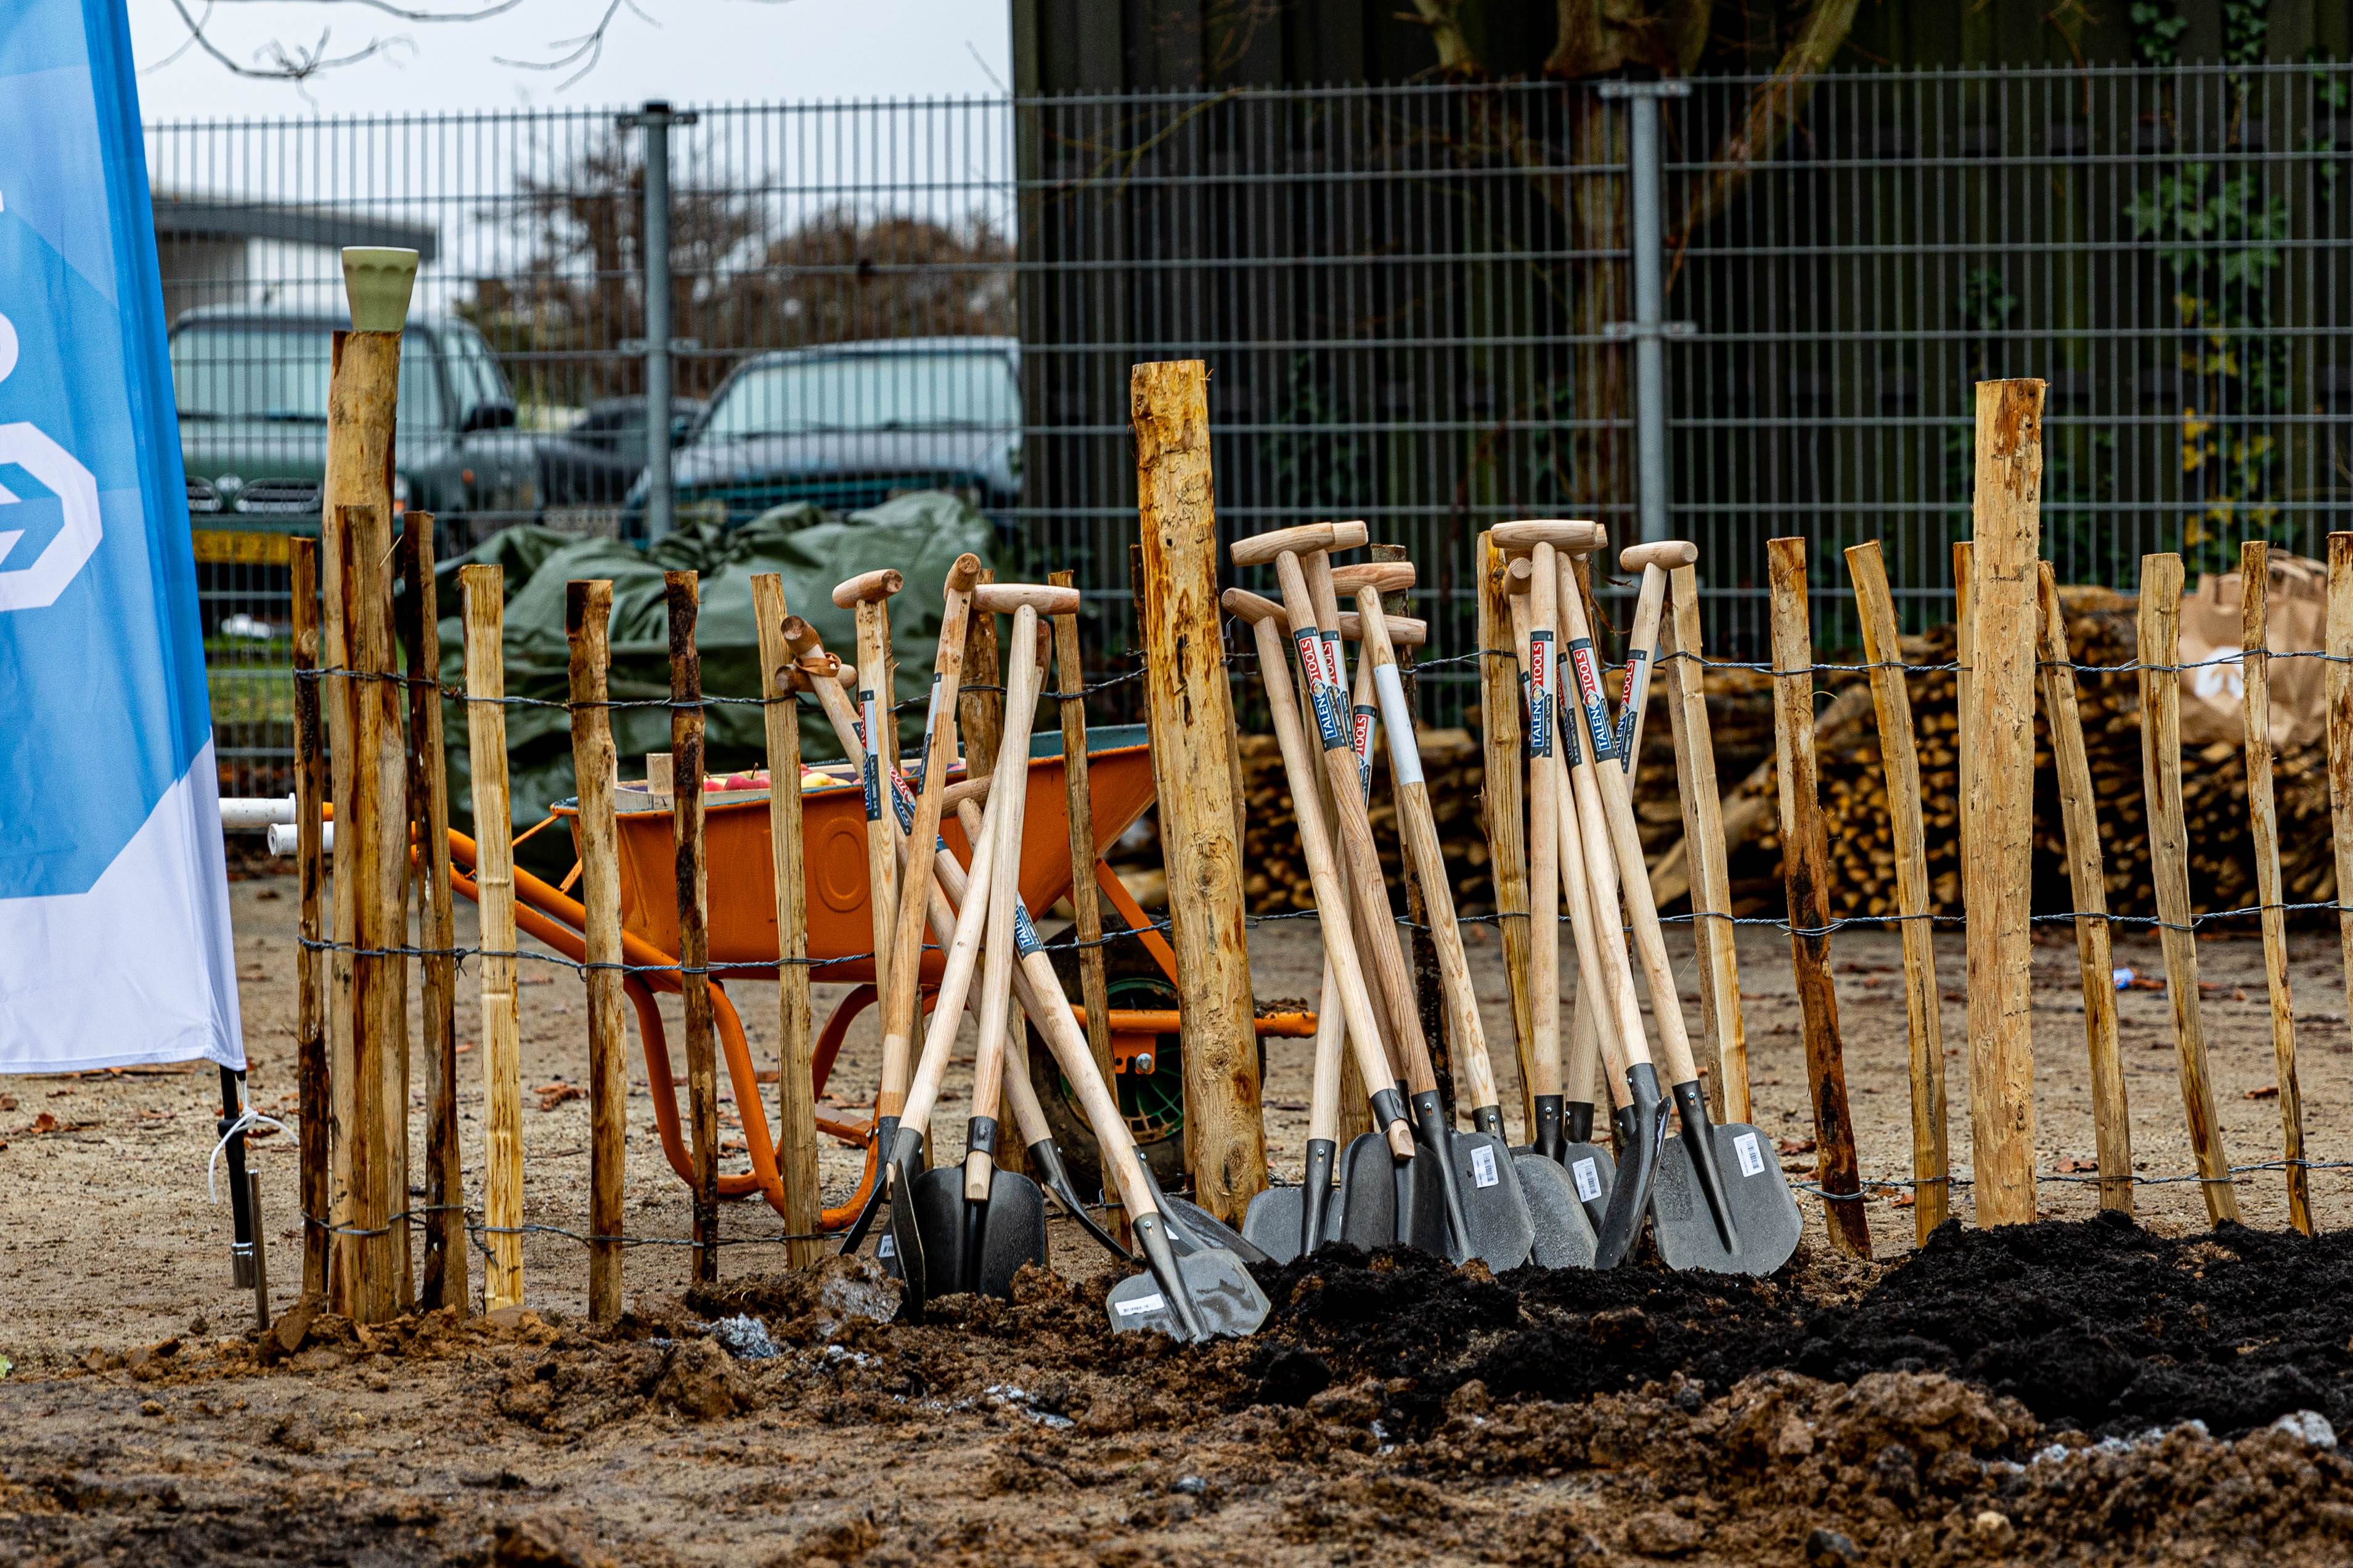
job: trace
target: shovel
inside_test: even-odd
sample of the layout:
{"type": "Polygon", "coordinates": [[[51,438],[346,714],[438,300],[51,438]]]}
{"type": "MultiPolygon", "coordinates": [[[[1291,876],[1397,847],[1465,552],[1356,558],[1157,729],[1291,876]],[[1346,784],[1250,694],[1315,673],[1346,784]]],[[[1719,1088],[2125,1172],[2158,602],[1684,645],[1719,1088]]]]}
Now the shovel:
{"type": "MultiPolygon", "coordinates": [[[[1611,826],[1655,1016],[1660,1022],[1662,1052],[1682,1134],[1665,1143],[1652,1200],[1654,1229],[1662,1260],[1671,1268],[1766,1275],[1788,1262],[1802,1237],[1802,1216],[1786,1179],[1759,1131],[1751,1125],[1712,1125],[1646,879],[1631,870],[1626,843],[1634,836],[1630,799],[1626,797],[1621,771],[1617,790],[1610,791],[1611,826]]],[[[1620,553],[1620,567],[1643,574],[1632,630],[1636,647],[1655,641],[1669,568],[1694,563],[1697,549],[1685,541],[1664,541],[1631,547],[1620,553]]],[[[1621,721],[1620,734],[1639,742],[1640,708],[1621,721]]],[[[1641,688],[1630,680],[1630,701],[1641,701],[1641,688]]]]}

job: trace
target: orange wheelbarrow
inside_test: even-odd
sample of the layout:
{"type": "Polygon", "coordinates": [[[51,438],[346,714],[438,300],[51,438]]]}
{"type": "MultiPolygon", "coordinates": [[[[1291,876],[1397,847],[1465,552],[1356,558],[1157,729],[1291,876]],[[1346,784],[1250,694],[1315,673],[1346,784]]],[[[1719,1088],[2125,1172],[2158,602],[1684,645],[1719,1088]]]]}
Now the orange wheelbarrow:
{"type": "MultiPolygon", "coordinates": [[[[752,1168],[719,1176],[720,1196],[737,1200],[759,1192],[781,1214],[785,1198],[750,1048],[724,980],[776,978],[779,951],[765,786],[708,794],[705,823],[712,1011],[752,1168]]],[[[1141,942],[1149,965],[1130,959],[1122,969],[1145,969],[1150,994],[1168,1006],[1109,1010],[1117,1093],[1142,1142],[1168,1143],[1181,1129],[1174,952],[1101,857],[1154,801],[1151,760],[1143,725],[1096,729],[1088,756],[1097,887],[1141,942]]],[[[638,1018],[655,1120],[668,1163],[682,1182],[692,1175],[657,994],[680,991],[672,819],[643,789],[623,784],[617,816],[626,988],[638,1018]]],[[[817,784],[813,767],[804,791],[804,855],[811,979],[855,984],[829,1016],[813,1047],[813,1093],[821,1096],[850,1023],[875,1001],[863,792],[857,778],[839,769],[837,783],[817,784]]],[[[1029,774],[1019,894],[1032,910],[1049,908],[1072,887],[1064,764],[1057,735],[1035,739],[1029,774]]],[[[585,959],[584,909],[564,890],[520,869],[515,873],[518,928],[576,961],[585,959]]],[[[846,1227],[863,1205],[875,1171],[874,1127],[818,1118],[818,1130],[868,1150],[861,1186],[843,1205],[824,1211],[825,1229],[846,1227]]],[[[473,841],[450,832],[456,890],[475,899],[473,841]]],[[[1064,1093],[1040,1094],[1067,1155],[1077,1120],[1064,1093]]],[[[1312,1035],[1313,1016],[1286,1014],[1259,1019],[1261,1035],[1312,1035]]],[[[951,813],[943,828],[952,851],[968,862],[970,849],[951,813]]],[[[927,946],[919,971],[926,987],[938,979],[944,957],[927,946]]],[[[576,840],[576,807],[564,802],[549,818],[572,821],[576,840]]],[[[1033,1041],[1032,1063],[1051,1060],[1033,1041]]]]}

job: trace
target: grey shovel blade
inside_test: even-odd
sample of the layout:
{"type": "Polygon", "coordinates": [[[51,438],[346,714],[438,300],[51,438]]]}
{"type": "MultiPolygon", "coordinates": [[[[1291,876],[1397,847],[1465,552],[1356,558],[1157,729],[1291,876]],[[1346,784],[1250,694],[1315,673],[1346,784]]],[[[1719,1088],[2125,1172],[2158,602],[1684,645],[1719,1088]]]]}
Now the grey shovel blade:
{"type": "MultiPolygon", "coordinates": [[[[1535,1239],[1536,1228],[1515,1162],[1504,1140],[1487,1132],[1448,1131],[1446,1154],[1455,1170],[1468,1235],[1460,1238],[1464,1258],[1476,1258],[1498,1273],[1526,1264],[1535,1239]]],[[[1412,1163],[1419,1165],[1430,1156],[1426,1148],[1412,1163]]]]}
{"type": "Polygon", "coordinates": [[[1178,1255],[1220,1247],[1232,1253],[1248,1264],[1274,1261],[1261,1247],[1191,1201],[1164,1194],[1140,1151],[1137,1159],[1166,1225],[1171,1244],[1178,1255]]]}
{"type": "MultiPolygon", "coordinates": [[[[1177,1255],[1174,1261],[1206,1336],[1244,1337],[1257,1331],[1270,1312],[1271,1304],[1238,1257],[1219,1247],[1177,1255]]],[[[1187,1337],[1161,1283],[1149,1272],[1128,1278],[1113,1288],[1106,1306],[1114,1331],[1159,1331],[1182,1341],[1187,1337]]]]}
{"type": "Polygon", "coordinates": [[[1712,1127],[1718,1170],[1724,1178],[1737,1245],[1728,1250],[1692,1170],[1689,1150],[1682,1135],[1665,1140],[1651,1199],[1655,1237],[1662,1261],[1672,1269],[1767,1275],[1791,1258],[1803,1233],[1802,1215],[1770,1142],[1753,1125],[1729,1124],[1712,1127]]]}
{"type": "Polygon", "coordinates": [[[947,1294],[962,1289],[968,1279],[979,1293],[1010,1299],[1012,1278],[1024,1263],[1047,1263],[1044,1194],[1031,1179],[994,1168],[976,1255],[967,1255],[964,1169],[959,1165],[926,1171],[913,1183],[912,1206],[931,1294],[947,1294]]]}
{"type": "Polygon", "coordinates": [[[1564,1146],[1562,1164],[1578,1201],[1584,1208],[1590,1226],[1598,1233],[1615,1183],[1616,1170],[1614,1157],[1609,1146],[1589,1142],[1568,1142],[1564,1146]]]}
{"type": "Polygon", "coordinates": [[[1351,1141],[1340,1156],[1338,1185],[1327,1202],[1325,1236],[1367,1250],[1398,1244],[1396,1163],[1385,1140],[1366,1132],[1351,1141]]]}
{"type": "Polygon", "coordinates": [[[1439,1157],[1435,1157],[1417,1140],[1415,1159],[1400,1163],[1391,1160],[1392,1178],[1397,1195],[1397,1230],[1389,1244],[1410,1247],[1458,1262],[1447,1216],[1443,1179],[1439,1157]]]}
{"type": "Polygon", "coordinates": [[[1298,1185],[1265,1189],[1250,1200],[1241,1229],[1243,1237],[1277,1263],[1292,1261],[1298,1254],[1302,1215],[1307,1189],[1298,1185]]]}
{"type": "Polygon", "coordinates": [[[1569,1173],[1560,1163],[1531,1151],[1514,1151],[1513,1158],[1533,1228],[1530,1260],[1542,1268],[1591,1268],[1595,1253],[1595,1237],[1591,1221],[1578,1198],[1569,1173]]]}

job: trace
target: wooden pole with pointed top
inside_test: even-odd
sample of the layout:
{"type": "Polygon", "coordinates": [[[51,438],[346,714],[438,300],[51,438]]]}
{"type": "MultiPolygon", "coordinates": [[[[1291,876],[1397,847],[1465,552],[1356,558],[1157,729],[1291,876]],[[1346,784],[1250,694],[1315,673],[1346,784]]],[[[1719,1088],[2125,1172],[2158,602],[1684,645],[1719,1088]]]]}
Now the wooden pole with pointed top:
{"type": "Polygon", "coordinates": [[[1482,531],[1478,541],[1478,637],[1481,652],[1479,680],[1483,761],[1483,824],[1488,841],[1512,1014],[1524,1126],[1533,1137],[1535,1066],[1530,957],[1528,843],[1526,832],[1525,736],[1521,715],[1520,674],[1504,576],[1509,562],[1489,534],[1482,531]]]}
{"type": "Polygon", "coordinates": [[[2244,747],[2253,853],[2256,868],[2261,927],[2283,1136],[2283,1157],[2291,1225],[2306,1235],[2313,1234],[2296,1058],[2295,1031],[2280,878],[2278,831],[2274,793],[2267,637],[2268,543],[2258,539],[2242,543],[2240,572],[2242,590],[2244,747]]]}
{"type": "Polygon", "coordinates": [[[481,1060],[485,1084],[483,1207],[489,1253],[485,1265],[484,1302],[487,1311],[522,1303],[523,1286],[521,1226],[523,1222],[519,998],[517,981],[515,896],[504,698],[502,640],[503,600],[502,570],[496,565],[470,564],[460,568],[470,770],[477,846],[476,869],[480,946],[481,1060]]]}
{"type": "MultiPolygon", "coordinates": [[[[573,580],[566,584],[568,671],[586,962],[586,1001],[588,1013],[591,1184],[590,1235],[597,1238],[618,1237],[623,1228],[627,1136],[628,1060],[624,1017],[623,952],[615,784],[617,756],[608,708],[609,622],[613,585],[607,580],[573,580]]],[[[590,1242],[589,1312],[592,1322],[615,1322],[623,1310],[623,1244],[617,1239],[596,1239],[590,1242]]]]}
{"type": "Polygon", "coordinates": [[[332,1185],[331,1121],[326,1005],[327,953],[313,945],[326,935],[322,917],[325,879],[322,826],[327,796],[327,760],[322,716],[320,596],[320,542],[300,538],[290,541],[295,718],[295,785],[300,940],[296,1040],[301,1212],[303,1217],[303,1294],[324,1299],[327,1293],[332,1185]]]}
{"type": "Polygon", "coordinates": [[[716,1281],[719,1237],[717,1174],[719,1140],[716,1055],[709,978],[708,897],[704,832],[704,721],[700,663],[695,637],[699,608],[699,580],[697,573],[671,571],[664,578],[670,668],[674,871],[691,1138],[693,1274],[703,1284],[716,1281]]]}

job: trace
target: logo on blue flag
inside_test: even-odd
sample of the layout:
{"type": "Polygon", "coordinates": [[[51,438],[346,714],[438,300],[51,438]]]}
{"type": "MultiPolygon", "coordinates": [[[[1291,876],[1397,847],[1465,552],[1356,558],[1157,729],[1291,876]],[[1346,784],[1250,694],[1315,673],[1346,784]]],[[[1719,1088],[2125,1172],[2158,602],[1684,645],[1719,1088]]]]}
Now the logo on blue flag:
{"type": "Polygon", "coordinates": [[[203,1057],[243,1066],[198,605],[127,22],[111,0],[22,0],[0,11],[0,701],[9,718],[0,728],[0,1071],[46,1071],[203,1057]]]}

